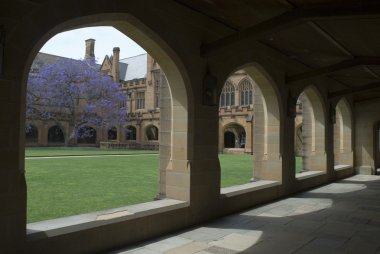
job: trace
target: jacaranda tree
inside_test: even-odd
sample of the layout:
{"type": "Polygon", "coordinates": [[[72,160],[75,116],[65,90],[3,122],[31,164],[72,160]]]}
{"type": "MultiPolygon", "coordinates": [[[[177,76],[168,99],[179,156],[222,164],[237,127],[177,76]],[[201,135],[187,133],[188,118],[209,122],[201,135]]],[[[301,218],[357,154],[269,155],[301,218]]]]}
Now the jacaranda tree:
{"type": "Polygon", "coordinates": [[[126,121],[126,96],[121,92],[119,83],[113,82],[112,78],[100,72],[98,67],[91,61],[87,61],[68,59],[63,59],[53,63],[44,65],[38,70],[29,74],[27,90],[27,100],[26,117],[29,122],[34,120],[53,121],[58,125],[64,122],[68,123],[70,127],[70,133],[69,137],[65,139],[66,144],[77,137],[85,138],[93,133],[84,131],[86,126],[90,126],[104,128],[123,125],[126,121]]]}

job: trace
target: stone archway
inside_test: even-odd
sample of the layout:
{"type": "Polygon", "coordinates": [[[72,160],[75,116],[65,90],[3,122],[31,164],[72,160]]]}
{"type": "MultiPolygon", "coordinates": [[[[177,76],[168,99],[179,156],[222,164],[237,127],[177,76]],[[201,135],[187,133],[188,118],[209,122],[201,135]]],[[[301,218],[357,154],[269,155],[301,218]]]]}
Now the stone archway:
{"type": "Polygon", "coordinates": [[[353,160],[352,137],[352,116],[350,106],[346,99],[342,98],[336,105],[336,114],[334,128],[334,165],[353,165],[353,160]]]}
{"type": "Polygon", "coordinates": [[[25,131],[25,139],[27,144],[37,144],[38,142],[38,137],[39,133],[38,128],[34,125],[30,124],[26,126],[25,131]]]}
{"type": "Polygon", "coordinates": [[[135,141],[136,139],[136,127],[132,126],[127,126],[125,129],[125,136],[127,141],[133,141],[131,140],[135,141]]]}
{"type": "Polygon", "coordinates": [[[158,141],[159,135],[159,131],[157,127],[153,125],[150,125],[146,127],[145,130],[146,139],[149,141],[158,141]]]}
{"type": "Polygon", "coordinates": [[[230,131],[226,131],[224,134],[224,148],[234,148],[235,146],[235,135],[234,133],[230,131]]]}
{"type": "Polygon", "coordinates": [[[77,132],[77,143],[80,144],[96,144],[97,140],[97,134],[96,130],[92,127],[88,126],[82,126],[84,127],[80,127],[77,132]]]}
{"type": "MultiPolygon", "coordinates": [[[[61,5],[67,6],[66,11],[57,17],[38,15],[33,17],[37,22],[46,25],[33,27],[29,28],[34,31],[33,35],[22,41],[18,47],[25,49],[25,53],[18,50],[18,54],[28,57],[27,61],[19,59],[20,66],[11,66],[15,69],[23,70],[23,74],[17,75],[23,79],[21,83],[25,88],[26,78],[31,64],[37,52],[48,39],[60,32],[88,26],[112,26],[128,36],[139,44],[159,63],[166,76],[168,93],[165,97],[165,102],[160,106],[161,120],[165,122],[164,128],[160,128],[160,132],[166,132],[160,140],[166,149],[160,149],[160,166],[162,182],[160,186],[160,195],[181,199],[191,197],[183,194],[172,187],[167,191],[166,185],[176,186],[189,194],[189,187],[179,186],[174,177],[166,179],[166,174],[175,174],[175,170],[167,171],[165,169],[187,170],[187,161],[192,160],[193,153],[188,152],[188,143],[191,138],[194,127],[188,124],[189,115],[194,113],[187,108],[190,103],[188,93],[191,94],[190,81],[187,68],[178,55],[178,51],[173,50],[171,43],[178,43],[166,41],[165,33],[158,33],[152,27],[161,31],[161,27],[146,17],[144,8],[139,4],[129,1],[125,5],[115,4],[111,1],[94,0],[90,6],[83,0],[75,1],[61,1],[61,5]],[[88,6],[84,9],[80,7],[78,11],[71,12],[72,6],[83,5],[88,6]],[[173,153],[174,150],[180,150],[182,153],[173,153]],[[100,5],[105,8],[96,8],[100,5]]],[[[27,27],[23,26],[20,32],[25,31],[27,27]]],[[[190,182],[190,171],[186,179],[190,182]]],[[[21,96],[25,96],[24,90],[21,96]]],[[[49,7],[54,9],[55,5],[49,7]]]]}
{"type": "Polygon", "coordinates": [[[50,127],[48,131],[48,144],[51,145],[64,144],[65,142],[65,138],[64,134],[62,130],[59,126],[55,125],[55,126],[50,127]]]}
{"type": "Polygon", "coordinates": [[[117,140],[118,136],[117,138],[117,128],[114,126],[109,128],[108,127],[107,136],[108,141],[113,141],[117,140]]]}
{"type": "Polygon", "coordinates": [[[325,172],[327,169],[327,161],[325,143],[325,107],[321,100],[323,98],[315,87],[309,86],[300,94],[299,98],[302,104],[302,171],[321,171],[325,172]]]}
{"type": "Polygon", "coordinates": [[[254,119],[252,129],[253,127],[253,151],[254,179],[260,179],[282,181],[282,159],[280,147],[280,123],[281,117],[279,93],[274,82],[267,72],[259,64],[249,64],[243,68],[245,71],[253,81],[253,86],[254,96],[253,101],[254,119]]]}
{"type": "Polygon", "coordinates": [[[236,123],[234,123],[227,125],[224,129],[224,148],[243,148],[245,147],[246,137],[246,133],[244,127],[236,123]]]}

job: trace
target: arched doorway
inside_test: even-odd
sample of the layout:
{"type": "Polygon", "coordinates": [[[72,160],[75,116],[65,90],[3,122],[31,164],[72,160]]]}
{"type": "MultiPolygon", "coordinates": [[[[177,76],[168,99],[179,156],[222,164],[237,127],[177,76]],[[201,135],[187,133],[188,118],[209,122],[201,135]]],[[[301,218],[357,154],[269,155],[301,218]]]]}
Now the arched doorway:
{"type": "Polygon", "coordinates": [[[238,124],[234,123],[225,127],[224,134],[224,148],[245,148],[246,138],[246,133],[243,126],[242,126],[238,124]]]}
{"type": "Polygon", "coordinates": [[[80,128],[79,129],[77,132],[77,143],[80,144],[96,144],[96,142],[97,134],[95,129],[89,126],[84,126],[80,128]]]}
{"type": "Polygon", "coordinates": [[[109,128],[107,134],[109,142],[110,141],[118,140],[117,139],[117,128],[113,126],[114,127],[109,128]]]}
{"type": "Polygon", "coordinates": [[[25,135],[26,143],[29,144],[38,143],[38,131],[37,127],[31,124],[30,124],[26,126],[25,131],[25,135]]]}
{"type": "Polygon", "coordinates": [[[234,133],[230,131],[226,131],[224,134],[224,147],[227,148],[234,148],[235,146],[235,137],[234,133]]]}
{"type": "Polygon", "coordinates": [[[128,126],[127,128],[126,126],[125,132],[125,136],[127,141],[137,140],[136,139],[136,128],[133,126],[128,126]]]}
{"type": "Polygon", "coordinates": [[[48,133],[48,143],[51,144],[61,144],[65,143],[65,139],[64,134],[62,130],[59,126],[53,126],[49,128],[48,133]]]}
{"type": "Polygon", "coordinates": [[[147,127],[146,128],[146,132],[145,130],[146,137],[148,141],[158,141],[158,137],[159,133],[158,132],[158,128],[156,126],[152,125],[151,125],[147,127]]]}

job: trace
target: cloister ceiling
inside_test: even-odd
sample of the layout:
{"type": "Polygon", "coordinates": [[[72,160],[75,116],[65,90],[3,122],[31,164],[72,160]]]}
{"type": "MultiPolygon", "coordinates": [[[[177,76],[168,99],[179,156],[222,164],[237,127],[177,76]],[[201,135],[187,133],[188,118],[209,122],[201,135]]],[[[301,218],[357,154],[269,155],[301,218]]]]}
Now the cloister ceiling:
{"type": "Polygon", "coordinates": [[[380,38],[379,34],[380,26],[380,1],[330,0],[272,0],[260,1],[238,0],[231,1],[227,0],[175,0],[176,2],[217,22],[226,27],[229,32],[217,39],[205,43],[202,47],[202,55],[208,56],[221,49],[240,40],[254,40],[301,64],[308,70],[297,73],[288,73],[287,84],[292,85],[302,81],[322,76],[326,77],[335,83],[330,92],[330,97],[352,94],[355,101],[361,101],[380,97],[380,38]]]}
{"type": "MultiPolygon", "coordinates": [[[[287,72],[287,85],[293,85],[304,81],[323,76],[336,84],[331,88],[329,96],[352,95],[355,101],[361,101],[380,97],[380,0],[375,0],[251,0],[170,0],[181,7],[203,16],[222,27],[222,32],[206,38],[200,50],[202,56],[207,57],[228,46],[242,40],[253,40],[304,66],[303,70],[287,72]]],[[[31,8],[36,8],[49,0],[12,0],[10,4],[0,7],[0,23],[8,28],[20,18],[27,14],[31,8]]]]}

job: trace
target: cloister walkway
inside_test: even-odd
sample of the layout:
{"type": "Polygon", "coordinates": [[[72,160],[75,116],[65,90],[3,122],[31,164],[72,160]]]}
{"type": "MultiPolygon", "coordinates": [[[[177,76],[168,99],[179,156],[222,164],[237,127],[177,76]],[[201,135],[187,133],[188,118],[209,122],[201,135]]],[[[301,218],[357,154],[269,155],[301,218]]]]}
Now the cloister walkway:
{"type": "Polygon", "coordinates": [[[357,175],[338,182],[333,183],[277,201],[226,217],[180,232],[134,246],[110,252],[114,254],[119,253],[148,254],[170,253],[186,254],[195,253],[202,254],[253,253],[280,254],[293,253],[323,254],[332,253],[380,253],[380,176],[357,175]]]}

